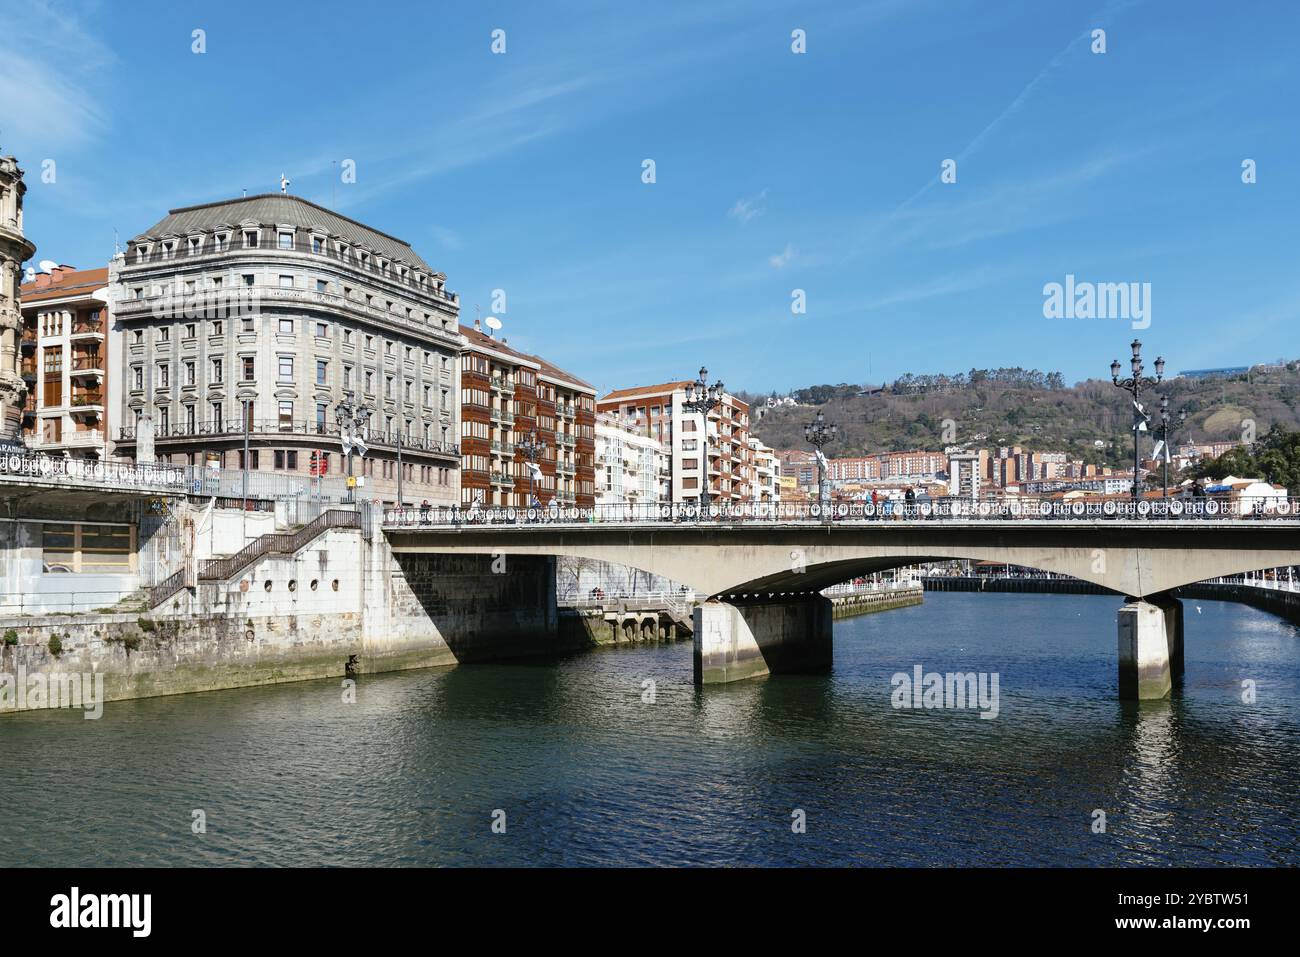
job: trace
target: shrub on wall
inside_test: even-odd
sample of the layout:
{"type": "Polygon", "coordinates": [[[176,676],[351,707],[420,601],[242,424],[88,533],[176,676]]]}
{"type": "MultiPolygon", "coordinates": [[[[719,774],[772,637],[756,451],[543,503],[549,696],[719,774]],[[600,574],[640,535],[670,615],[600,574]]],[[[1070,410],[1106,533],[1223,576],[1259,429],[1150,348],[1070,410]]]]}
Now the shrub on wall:
{"type": "Polygon", "coordinates": [[[61,656],[63,649],[62,641],[59,636],[55,635],[49,639],[48,645],[48,649],[53,656],[57,659],[61,656]]]}
{"type": "Polygon", "coordinates": [[[3,637],[3,644],[7,646],[13,646],[17,645],[19,640],[17,632],[11,628],[4,632],[3,637]]]}

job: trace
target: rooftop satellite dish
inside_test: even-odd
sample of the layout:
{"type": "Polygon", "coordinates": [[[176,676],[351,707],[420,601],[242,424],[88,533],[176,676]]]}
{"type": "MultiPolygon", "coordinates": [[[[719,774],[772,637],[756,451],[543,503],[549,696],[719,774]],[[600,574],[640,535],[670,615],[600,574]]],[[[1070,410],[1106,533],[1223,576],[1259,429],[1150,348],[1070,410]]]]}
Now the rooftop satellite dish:
{"type": "Polygon", "coordinates": [[[499,319],[494,316],[489,316],[484,321],[488,328],[495,331],[501,329],[503,324],[499,319]]]}
{"type": "Polygon", "coordinates": [[[45,259],[39,262],[39,267],[43,273],[51,273],[58,268],[58,263],[52,260],[45,259]]]}

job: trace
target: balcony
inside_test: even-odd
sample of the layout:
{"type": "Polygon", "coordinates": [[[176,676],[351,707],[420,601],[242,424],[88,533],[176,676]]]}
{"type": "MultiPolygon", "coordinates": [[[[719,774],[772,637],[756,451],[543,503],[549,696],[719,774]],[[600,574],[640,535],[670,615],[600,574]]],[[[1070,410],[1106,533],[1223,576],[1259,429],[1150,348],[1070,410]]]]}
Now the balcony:
{"type": "Polygon", "coordinates": [[[71,367],[69,371],[71,376],[75,377],[82,376],[98,376],[104,374],[104,358],[98,354],[89,355],[73,355],[71,367]]]}
{"type": "Polygon", "coordinates": [[[21,349],[26,352],[36,350],[38,336],[35,328],[24,326],[21,334],[20,343],[21,349]]]}
{"type": "Polygon", "coordinates": [[[74,318],[70,335],[70,341],[89,340],[97,340],[102,341],[105,337],[103,320],[94,320],[78,318],[74,318]]]}
{"type": "MultiPolygon", "coordinates": [[[[251,435],[272,435],[326,438],[337,444],[340,430],[336,422],[319,423],[276,419],[251,421],[247,429],[241,416],[227,419],[199,422],[192,425],[181,423],[155,428],[155,438],[159,441],[177,441],[202,442],[213,439],[239,440],[247,430],[251,435]]],[[[432,439],[426,440],[416,436],[404,436],[401,443],[404,452],[412,451],[459,457],[460,449],[459,444],[432,439]]],[[[396,448],[399,433],[395,430],[389,433],[374,431],[365,436],[365,442],[370,447],[396,448]]],[[[137,430],[133,427],[119,428],[119,442],[131,444],[137,440],[137,430]]]]}
{"type": "Polygon", "coordinates": [[[555,408],[557,417],[571,419],[575,417],[576,411],[576,406],[572,404],[557,402],[555,408]]]}
{"type": "Polygon", "coordinates": [[[509,475],[499,472],[491,472],[491,480],[492,484],[505,488],[513,488],[514,484],[514,479],[509,475]]]}
{"type": "Polygon", "coordinates": [[[513,395],[515,391],[514,383],[504,377],[497,376],[491,378],[491,387],[496,390],[509,395],[513,395]]]}
{"type": "Polygon", "coordinates": [[[102,414],[104,410],[104,401],[102,392],[89,390],[78,393],[73,393],[70,411],[73,416],[85,416],[96,417],[102,414]]]}
{"type": "Polygon", "coordinates": [[[576,475],[576,464],[569,462],[556,462],[556,472],[559,474],[569,475],[571,476],[576,475]]]}
{"type": "Polygon", "coordinates": [[[576,444],[576,440],[574,436],[562,433],[556,433],[555,436],[557,446],[563,446],[573,448],[576,444]]]}
{"type": "Polygon", "coordinates": [[[515,445],[513,442],[497,440],[492,440],[491,445],[491,450],[499,454],[513,456],[515,453],[515,445]]]}
{"type": "Polygon", "coordinates": [[[500,409],[493,408],[490,414],[491,420],[503,426],[512,426],[515,420],[514,416],[511,412],[500,409]]]}
{"type": "Polygon", "coordinates": [[[95,448],[102,447],[105,442],[105,433],[99,429],[88,429],[86,430],[72,430],[64,431],[60,441],[55,443],[66,448],[95,448]]]}

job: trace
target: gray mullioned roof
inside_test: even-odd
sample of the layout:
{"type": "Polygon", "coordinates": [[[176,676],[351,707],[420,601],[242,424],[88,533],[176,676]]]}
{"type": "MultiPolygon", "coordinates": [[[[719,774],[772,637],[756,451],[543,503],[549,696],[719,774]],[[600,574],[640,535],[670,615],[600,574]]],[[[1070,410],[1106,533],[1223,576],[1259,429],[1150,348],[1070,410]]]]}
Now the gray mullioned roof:
{"type": "Polygon", "coordinates": [[[167,216],[134,239],[152,241],[168,235],[182,236],[194,232],[208,232],[221,225],[237,226],[243,222],[254,222],[264,226],[289,225],[317,230],[342,237],[348,243],[365,245],[389,260],[399,260],[430,273],[436,272],[405,242],[294,195],[271,193],[170,210],[167,216]]]}

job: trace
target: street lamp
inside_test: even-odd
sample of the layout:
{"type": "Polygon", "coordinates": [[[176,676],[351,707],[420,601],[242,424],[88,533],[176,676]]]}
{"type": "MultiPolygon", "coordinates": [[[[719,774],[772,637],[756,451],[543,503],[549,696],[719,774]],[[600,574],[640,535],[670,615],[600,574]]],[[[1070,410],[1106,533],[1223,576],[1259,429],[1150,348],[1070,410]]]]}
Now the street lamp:
{"type": "MultiPolygon", "coordinates": [[[[337,404],[335,410],[336,421],[339,426],[342,445],[346,459],[346,476],[350,480],[353,474],[353,452],[356,447],[360,447],[364,456],[366,447],[359,433],[361,428],[368,420],[373,410],[367,404],[354,402],[353,395],[350,391],[342,401],[337,404]]],[[[348,480],[347,487],[347,502],[355,501],[354,484],[348,480]]]]}
{"type": "Polygon", "coordinates": [[[1133,412],[1134,456],[1132,497],[1135,504],[1139,499],[1138,479],[1139,467],[1139,430],[1149,419],[1142,407],[1140,397],[1143,389],[1152,388],[1162,381],[1165,364],[1163,357],[1158,357],[1154,364],[1156,376],[1152,378],[1143,376],[1144,368],[1141,355],[1142,343],[1135,338],[1131,344],[1131,378],[1120,379],[1121,365],[1117,359],[1112,362],[1110,367],[1114,386],[1127,390],[1132,396],[1133,412]]]}
{"type": "Polygon", "coordinates": [[[818,505],[825,506],[825,473],[823,464],[825,459],[822,449],[826,443],[833,440],[837,434],[837,426],[833,423],[827,427],[823,412],[819,409],[814,421],[805,427],[805,439],[815,447],[817,453],[818,471],[818,505]]]}
{"type": "Polygon", "coordinates": [[[529,494],[526,508],[532,508],[535,497],[534,490],[534,479],[539,470],[537,463],[546,446],[544,442],[540,440],[537,431],[534,429],[529,431],[522,441],[516,442],[516,450],[523,453],[529,459],[529,494]]]}
{"type": "Polygon", "coordinates": [[[682,407],[689,412],[702,414],[704,419],[704,433],[701,441],[704,453],[703,466],[703,483],[700,494],[701,509],[707,510],[710,501],[709,481],[708,414],[721,403],[724,390],[723,383],[719,380],[711,385],[707,384],[708,369],[702,366],[697,380],[686,387],[686,397],[682,407]]]}
{"type": "MultiPolygon", "coordinates": [[[[1162,396],[1160,407],[1161,423],[1160,436],[1164,449],[1163,478],[1163,497],[1167,498],[1169,487],[1168,471],[1172,448],[1169,442],[1169,438],[1171,430],[1171,416],[1169,410],[1169,401],[1167,396],[1162,396]]],[[[1187,414],[1185,409],[1179,411],[1177,424],[1180,428],[1186,421],[1187,414]]]]}

